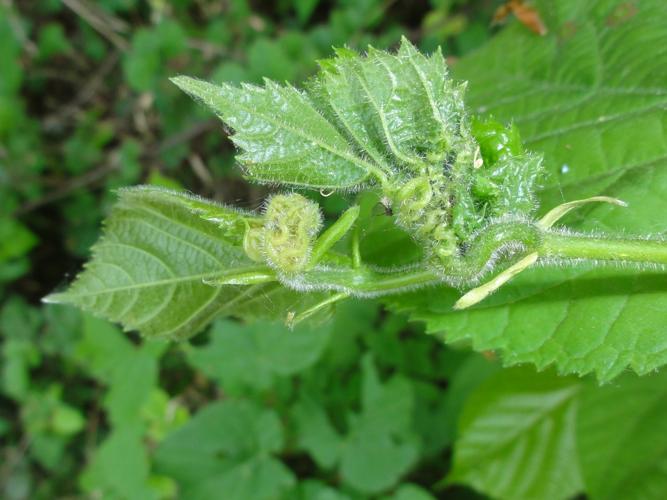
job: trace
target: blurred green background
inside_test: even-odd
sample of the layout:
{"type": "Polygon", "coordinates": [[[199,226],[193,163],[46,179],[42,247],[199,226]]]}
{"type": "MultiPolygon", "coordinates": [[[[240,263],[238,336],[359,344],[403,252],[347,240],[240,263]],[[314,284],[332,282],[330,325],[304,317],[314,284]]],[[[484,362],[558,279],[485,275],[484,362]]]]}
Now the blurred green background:
{"type": "MultiPolygon", "coordinates": [[[[418,500],[440,497],[477,498],[471,491],[456,487],[435,487],[448,471],[456,418],[466,394],[498,365],[482,356],[448,349],[399,316],[389,315],[372,302],[343,305],[327,327],[286,331],[280,324],[247,326],[219,320],[211,330],[182,345],[147,342],[70,308],[40,305],[40,298],[68,281],[87,257],[118,187],[144,183],[184,189],[228,203],[255,209],[268,190],[245,184],[234,165],[233,150],[218,121],[168,82],[168,76],[184,73],[218,82],[261,81],[262,77],[299,82],[315,71],[317,59],[330,55],[332,46],[392,48],[404,34],[427,52],[441,44],[451,64],[492,36],[491,19],[501,1],[427,0],[224,0],[100,0],[0,0],[0,496],[6,499],[77,498],[132,499],[168,498],[309,499],[386,498],[418,500]]],[[[321,200],[329,215],[342,209],[342,200],[334,196],[321,200]]]]}

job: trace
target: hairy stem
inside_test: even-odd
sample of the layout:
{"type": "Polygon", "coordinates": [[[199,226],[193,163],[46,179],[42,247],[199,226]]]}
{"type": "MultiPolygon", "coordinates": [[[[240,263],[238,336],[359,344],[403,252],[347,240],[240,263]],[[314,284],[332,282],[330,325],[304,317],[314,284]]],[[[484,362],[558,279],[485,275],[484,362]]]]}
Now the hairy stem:
{"type": "Polygon", "coordinates": [[[550,257],[568,259],[599,260],[606,261],[629,262],[648,264],[667,265],[667,241],[644,239],[631,239],[609,238],[591,235],[576,235],[554,232],[545,232],[542,248],[538,251],[541,257],[550,257]]]}

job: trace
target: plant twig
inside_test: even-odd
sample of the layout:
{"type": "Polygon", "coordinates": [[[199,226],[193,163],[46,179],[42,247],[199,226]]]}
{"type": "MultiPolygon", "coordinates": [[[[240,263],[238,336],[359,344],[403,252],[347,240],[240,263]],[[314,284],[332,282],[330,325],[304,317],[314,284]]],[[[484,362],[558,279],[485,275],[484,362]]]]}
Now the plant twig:
{"type": "Polygon", "coordinates": [[[70,179],[67,183],[37,199],[28,202],[16,210],[13,216],[22,216],[43,206],[67,197],[76,190],[92,185],[103,179],[110,173],[118,169],[118,162],[113,160],[99,166],[99,167],[80,176],[70,179]]]}
{"type": "Polygon", "coordinates": [[[116,31],[123,31],[126,27],[123,21],[101,11],[94,6],[87,3],[82,0],[62,0],[62,3],[83,19],[94,29],[118,49],[123,52],[128,50],[130,44],[116,31]]]}
{"type": "Polygon", "coordinates": [[[79,110],[82,105],[91,100],[98,90],[101,84],[105,83],[105,79],[108,75],[116,66],[120,59],[120,51],[115,51],[106,58],[93,75],[86,83],[75,97],[63,106],[44,118],[43,125],[45,129],[52,129],[56,127],[79,110]]]}

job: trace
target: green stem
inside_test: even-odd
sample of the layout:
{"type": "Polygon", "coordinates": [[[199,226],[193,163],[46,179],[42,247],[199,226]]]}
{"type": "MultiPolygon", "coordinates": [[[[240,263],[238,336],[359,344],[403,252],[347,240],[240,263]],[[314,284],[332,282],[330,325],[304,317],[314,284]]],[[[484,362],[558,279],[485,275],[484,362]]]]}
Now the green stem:
{"type": "Polygon", "coordinates": [[[608,238],[589,235],[570,235],[565,233],[545,232],[542,248],[538,251],[541,257],[551,257],[567,259],[597,260],[667,265],[667,242],[657,240],[608,238]]]}
{"type": "Polygon", "coordinates": [[[352,267],[356,269],[360,268],[362,264],[360,249],[360,230],[358,224],[353,230],[351,242],[352,262],[352,267]]]}
{"type": "MultiPolygon", "coordinates": [[[[214,285],[262,283],[272,281],[281,281],[285,286],[298,290],[330,290],[338,293],[304,313],[308,316],[325,306],[353,295],[362,296],[390,295],[430,285],[444,284],[440,275],[426,266],[388,272],[379,272],[363,265],[355,254],[351,264],[337,265],[329,263],[294,275],[276,275],[274,271],[264,266],[253,266],[222,275],[208,281],[214,285]]],[[[667,265],[667,241],[636,239],[607,238],[593,235],[577,235],[543,230],[537,246],[520,260],[486,283],[470,291],[457,303],[456,308],[468,307],[482,300],[517,274],[532,265],[538,257],[590,261],[632,262],[649,265],[667,265]]],[[[473,254],[469,256],[473,263],[484,264],[490,256],[483,253],[477,256],[473,254]]],[[[303,318],[303,314],[290,320],[296,323],[303,318]]],[[[502,230],[488,233],[504,235],[502,230]]]]}
{"type": "Polygon", "coordinates": [[[306,310],[296,314],[292,313],[289,314],[285,322],[288,327],[292,328],[297,324],[313,315],[328,306],[350,297],[350,295],[346,293],[336,293],[306,310]]]}

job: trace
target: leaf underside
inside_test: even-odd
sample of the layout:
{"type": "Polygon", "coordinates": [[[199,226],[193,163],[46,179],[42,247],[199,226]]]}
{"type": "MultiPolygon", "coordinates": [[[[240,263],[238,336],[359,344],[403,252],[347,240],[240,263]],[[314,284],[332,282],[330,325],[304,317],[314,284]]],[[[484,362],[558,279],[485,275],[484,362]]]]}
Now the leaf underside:
{"type": "Polygon", "coordinates": [[[290,291],[274,283],[249,286],[208,286],[203,281],[237,269],[242,269],[253,265],[235,241],[242,237],[242,227],[222,230],[216,222],[204,220],[198,214],[207,208],[212,212],[234,212],[219,205],[186,195],[160,189],[143,187],[119,190],[119,200],[105,224],[104,236],[92,249],[93,257],[67,291],[49,296],[46,301],[75,305],[112,321],[119,322],[128,330],[137,330],[144,335],[176,339],[189,338],[207,325],[215,316],[223,314],[246,318],[283,318],[289,311],[321,298],[320,294],[308,296],[290,291]]]}

